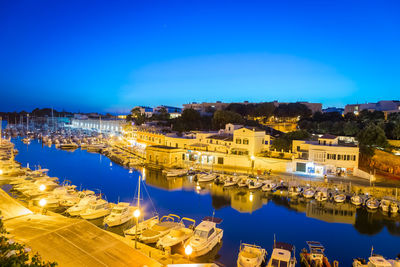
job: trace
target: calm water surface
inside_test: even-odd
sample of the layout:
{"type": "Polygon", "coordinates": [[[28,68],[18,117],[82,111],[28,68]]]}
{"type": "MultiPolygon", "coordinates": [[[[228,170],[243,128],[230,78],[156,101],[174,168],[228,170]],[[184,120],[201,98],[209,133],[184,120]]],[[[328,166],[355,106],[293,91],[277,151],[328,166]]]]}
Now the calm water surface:
{"type": "MultiPolygon", "coordinates": [[[[368,257],[372,246],[375,252],[394,259],[400,251],[400,213],[392,219],[378,211],[372,214],[361,208],[357,210],[350,204],[336,205],[332,203],[321,205],[294,199],[290,200],[283,196],[269,196],[260,191],[251,192],[237,188],[227,189],[213,184],[197,185],[188,177],[172,179],[167,179],[157,172],[146,170],[144,172],[146,187],[152,201],[144,194],[143,204],[148,214],[154,211],[152,202],[160,215],[174,213],[178,215],[195,219],[198,224],[204,216],[210,216],[215,209],[215,216],[224,220],[220,226],[224,231],[223,243],[215,260],[228,266],[235,266],[240,242],[254,243],[267,249],[270,255],[274,236],[280,241],[291,243],[296,247],[297,259],[301,249],[305,247],[305,241],[314,240],[322,242],[326,248],[326,254],[330,260],[338,260],[341,266],[350,266],[353,257],[368,257]]],[[[29,146],[25,145],[18,139],[13,139],[19,152],[16,158],[25,166],[29,163],[30,168],[37,166],[50,169],[49,174],[62,180],[67,179],[79,187],[93,190],[98,189],[112,202],[123,201],[130,202],[134,201],[138,178],[144,170],[135,170],[131,173],[126,169],[110,161],[107,157],[80,150],[69,152],[43,146],[35,140],[29,146]]]]}

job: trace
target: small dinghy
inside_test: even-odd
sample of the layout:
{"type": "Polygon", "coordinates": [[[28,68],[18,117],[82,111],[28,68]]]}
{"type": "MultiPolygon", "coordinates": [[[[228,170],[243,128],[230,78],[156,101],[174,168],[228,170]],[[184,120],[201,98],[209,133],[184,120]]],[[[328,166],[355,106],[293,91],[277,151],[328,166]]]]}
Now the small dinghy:
{"type": "Polygon", "coordinates": [[[380,207],[382,211],[388,213],[390,208],[391,202],[390,200],[386,199],[382,199],[380,203],[380,207]]]}
{"type": "Polygon", "coordinates": [[[163,170],[162,173],[167,177],[179,177],[187,175],[188,171],[185,169],[170,169],[166,170],[163,170]]]}
{"type": "Polygon", "coordinates": [[[157,223],[151,227],[143,231],[139,238],[142,242],[147,243],[155,243],[162,237],[166,235],[172,230],[183,227],[179,216],[172,214],[167,215],[169,216],[164,216],[161,218],[159,223],[157,223]]]}
{"type": "Polygon", "coordinates": [[[342,203],[346,200],[346,196],[343,194],[338,194],[334,196],[334,201],[337,203],[342,203]]]}
{"type": "Polygon", "coordinates": [[[188,218],[183,217],[181,221],[182,225],[180,228],[178,228],[171,230],[168,234],[164,236],[159,239],[156,246],[162,249],[175,246],[181,244],[183,244],[186,240],[192,236],[194,231],[195,225],[195,220],[188,218]],[[187,223],[187,227],[185,226],[185,222],[187,223]]]}
{"type": "Polygon", "coordinates": [[[378,209],[380,203],[379,202],[376,198],[372,197],[370,198],[366,201],[366,205],[368,209],[374,210],[378,209]]]}
{"type": "Polygon", "coordinates": [[[315,193],[315,191],[311,188],[306,189],[303,193],[303,197],[307,199],[310,199],[314,197],[315,193]]]}
{"type": "Polygon", "coordinates": [[[357,195],[353,195],[351,198],[351,202],[353,205],[360,206],[362,203],[363,205],[363,198],[362,200],[361,196],[357,195]]]}
{"type": "Polygon", "coordinates": [[[261,248],[260,246],[243,243],[240,246],[240,251],[238,256],[237,265],[239,267],[258,267],[262,265],[265,260],[266,254],[266,253],[265,249],[261,248]]]}
{"type": "Polygon", "coordinates": [[[262,185],[262,191],[266,192],[270,192],[276,189],[277,185],[276,183],[272,182],[272,180],[267,180],[264,183],[263,187],[262,185]]]}
{"type": "Polygon", "coordinates": [[[198,180],[198,182],[210,182],[214,180],[217,176],[216,174],[212,173],[207,173],[203,174],[199,174],[197,178],[198,180]]]}
{"type": "Polygon", "coordinates": [[[263,186],[263,182],[262,182],[258,180],[250,180],[248,183],[248,187],[250,190],[253,189],[257,189],[262,187],[263,186]]]}
{"type": "Polygon", "coordinates": [[[322,202],[327,200],[328,199],[328,195],[327,190],[326,188],[323,188],[319,190],[315,193],[315,198],[318,202],[322,202]]]}
{"type": "Polygon", "coordinates": [[[233,176],[228,176],[224,181],[224,187],[228,187],[232,186],[237,185],[238,181],[238,178],[233,176]]]}

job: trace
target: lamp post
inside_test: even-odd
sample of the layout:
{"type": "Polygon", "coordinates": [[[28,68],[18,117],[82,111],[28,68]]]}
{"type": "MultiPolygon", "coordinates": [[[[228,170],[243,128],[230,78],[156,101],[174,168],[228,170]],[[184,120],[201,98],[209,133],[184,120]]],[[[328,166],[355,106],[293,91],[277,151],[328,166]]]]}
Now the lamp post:
{"type": "Polygon", "coordinates": [[[45,212],[45,211],[44,207],[47,203],[46,199],[40,199],[39,204],[39,206],[43,207],[42,208],[41,213],[44,214],[45,212]]]}
{"type": "Polygon", "coordinates": [[[136,223],[135,238],[135,249],[137,249],[137,243],[138,235],[137,237],[138,231],[138,219],[140,216],[140,210],[138,209],[137,208],[134,212],[134,216],[136,219],[136,223]]]}

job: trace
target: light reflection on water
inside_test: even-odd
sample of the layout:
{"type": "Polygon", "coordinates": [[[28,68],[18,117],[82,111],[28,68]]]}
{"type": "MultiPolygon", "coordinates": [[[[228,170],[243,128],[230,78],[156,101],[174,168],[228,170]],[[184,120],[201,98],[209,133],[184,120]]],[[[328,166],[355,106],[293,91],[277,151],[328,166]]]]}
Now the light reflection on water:
{"type": "MultiPolygon", "coordinates": [[[[368,257],[372,245],[376,252],[393,259],[400,251],[400,214],[396,217],[392,218],[379,211],[372,213],[362,208],[357,209],[350,204],[319,203],[297,199],[288,199],[285,192],[273,196],[259,191],[250,191],[239,188],[227,188],[213,184],[198,184],[190,177],[167,179],[158,172],[146,169],[143,205],[150,217],[154,205],[160,215],[172,213],[195,219],[198,224],[204,216],[211,215],[215,208],[215,216],[223,218],[224,222],[220,225],[224,230],[223,245],[215,258],[227,266],[235,265],[240,242],[255,243],[266,248],[270,254],[275,233],[277,240],[294,244],[299,252],[305,245],[305,240],[319,240],[326,246],[326,253],[330,260],[338,259],[341,265],[350,265],[353,257],[368,257]],[[146,193],[146,188],[151,198],[151,202],[146,193]]],[[[95,190],[101,190],[109,201],[115,202],[120,201],[133,202],[138,178],[142,171],[130,171],[110,161],[107,157],[80,150],[69,152],[46,147],[35,141],[28,146],[16,139],[15,142],[20,152],[16,159],[26,166],[27,162],[32,167],[39,165],[50,170],[49,174],[60,178],[60,180],[67,179],[79,187],[95,190]]],[[[121,234],[123,229],[130,225],[125,225],[109,230],[121,234]]],[[[101,220],[95,224],[102,225],[101,220]]]]}

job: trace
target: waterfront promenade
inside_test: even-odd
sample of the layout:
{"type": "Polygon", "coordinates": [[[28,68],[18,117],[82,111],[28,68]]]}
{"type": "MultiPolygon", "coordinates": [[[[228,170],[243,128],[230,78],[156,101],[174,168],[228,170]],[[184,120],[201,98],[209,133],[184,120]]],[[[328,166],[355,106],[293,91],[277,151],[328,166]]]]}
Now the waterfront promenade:
{"type": "Polygon", "coordinates": [[[68,218],[60,215],[45,215],[34,213],[24,207],[16,200],[0,189],[0,209],[4,217],[4,223],[7,230],[12,238],[32,248],[34,252],[38,252],[45,260],[57,262],[59,266],[139,266],[157,267],[162,265],[127,243],[108,232],[103,230],[84,220],[68,218]]]}

